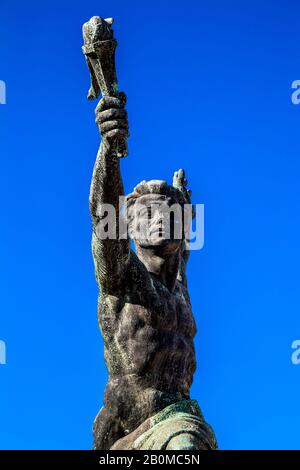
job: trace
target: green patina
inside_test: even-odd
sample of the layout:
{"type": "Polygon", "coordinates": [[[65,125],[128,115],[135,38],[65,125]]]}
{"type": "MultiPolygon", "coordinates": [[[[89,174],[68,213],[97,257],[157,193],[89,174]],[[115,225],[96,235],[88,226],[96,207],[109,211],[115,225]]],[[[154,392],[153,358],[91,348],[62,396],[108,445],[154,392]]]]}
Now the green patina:
{"type": "Polygon", "coordinates": [[[198,405],[196,400],[182,400],[170,405],[152,417],[152,421],[153,425],[155,425],[167,419],[176,418],[179,413],[187,413],[196,416],[203,420],[203,417],[201,411],[198,405]]]}

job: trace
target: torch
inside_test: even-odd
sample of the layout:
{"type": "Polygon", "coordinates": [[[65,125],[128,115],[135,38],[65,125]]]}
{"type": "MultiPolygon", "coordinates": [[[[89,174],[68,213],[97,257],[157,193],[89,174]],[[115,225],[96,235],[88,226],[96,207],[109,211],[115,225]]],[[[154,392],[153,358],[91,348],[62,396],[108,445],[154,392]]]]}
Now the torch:
{"type": "MultiPolygon", "coordinates": [[[[113,35],[113,31],[111,27],[113,22],[112,18],[105,19],[95,16],[83,25],[83,34],[84,44],[82,48],[86,59],[90,74],[91,84],[88,94],[88,99],[92,100],[97,98],[101,92],[103,96],[119,97],[118,85],[115,62],[115,51],[117,43],[113,35]]],[[[127,139],[123,137],[116,142],[114,153],[117,157],[123,157],[128,155],[127,139]]]]}

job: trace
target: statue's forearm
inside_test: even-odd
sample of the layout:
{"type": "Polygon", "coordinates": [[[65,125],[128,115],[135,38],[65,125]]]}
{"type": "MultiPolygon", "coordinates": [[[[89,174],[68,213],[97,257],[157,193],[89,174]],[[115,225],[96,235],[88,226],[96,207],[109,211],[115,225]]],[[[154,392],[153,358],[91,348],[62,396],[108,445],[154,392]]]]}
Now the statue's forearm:
{"type": "Polygon", "coordinates": [[[93,173],[90,191],[90,208],[93,226],[96,226],[99,222],[99,217],[102,204],[111,204],[115,209],[118,216],[119,204],[119,197],[124,195],[123,183],[120,171],[120,159],[113,155],[109,148],[102,143],[101,144],[97,156],[94,168],[93,173]]]}
{"type": "Polygon", "coordinates": [[[122,283],[123,276],[126,270],[130,255],[130,247],[128,238],[119,239],[119,199],[124,193],[122,180],[120,170],[120,159],[113,155],[108,148],[102,143],[98,152],[93,174],[90,193],[90,206],[93,228],[92,248],[95,266],[95,272],[97,281],[104,291],[109,292],[115,292],[122,283]],[[106,225],[107,221],[116,229],[112,237],[108,234],[103,237],[104,231],[102,225],[106,225]],[[114,207],[114,211],[110,215],[107,219],[106,209],[108,204],[114,207]],[[109,217],[116,217],[112,221],[109,217]]]}
{"type": "Polygon", "coordinates": [[[119,227],[119,213],[120,197],[124,195],[123,185],[120,170],[120,160],[117,156],[118,143],[126,138],[128,134],[127,114],[124,108],[125,100],[120,98],[104,96],[96,108],[96,119],[102,138],[102,142],[98,152],[94,168],[90,192],[90,206],[93,228],[93,253],[97,280],[104,290],[109,290],[113,291],[120,286],[130,257],[130,249],[129,240],[125,237],[120,238],[119,227]]]}

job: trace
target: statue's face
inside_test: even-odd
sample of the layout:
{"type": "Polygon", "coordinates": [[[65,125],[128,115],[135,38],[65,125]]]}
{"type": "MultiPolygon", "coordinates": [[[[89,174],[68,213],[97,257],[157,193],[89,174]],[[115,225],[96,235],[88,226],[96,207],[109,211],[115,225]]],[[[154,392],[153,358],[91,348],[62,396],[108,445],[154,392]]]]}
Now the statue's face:
{"type": "Polygon", "coordinates": [[[131,216],[131,221],[129,225],[129,233],[134,242],[144,248],[151,247],[158,247],[165,248],[170,251],[176,250],[179,248],[183,238],[183,217],[182,208],[176,200],[168,196],[157,194],[147,194],[138,198],[132,209],[131,216]]]}

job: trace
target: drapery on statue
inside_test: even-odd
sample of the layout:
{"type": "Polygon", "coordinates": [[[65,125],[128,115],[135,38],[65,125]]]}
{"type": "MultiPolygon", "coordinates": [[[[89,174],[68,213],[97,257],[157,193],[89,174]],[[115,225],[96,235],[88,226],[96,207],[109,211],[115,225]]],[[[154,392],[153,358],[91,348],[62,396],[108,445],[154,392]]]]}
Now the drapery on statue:
{"type": "MultiPolygon", "coordinates": [[[[190,389],[196,365],[193,339],[196,332],[187,286],[185,271],[188,255],[184,238],[176,233],[176,218],[167,218],[168,209],[174,205],[181,207],[190,203],[190,193],[186,188],[186,182],[183,169],[175,173],[172,186],[161,180],[142,181],[127,198],[125,215],[136,252],[131,250],[128,237],[105,238],[99,235],[105,212],[104,205],[110,204],[116,209],[117,215],[121,211],[120,198],[124,194],[119,157],[127,155],[128,122],[125,109],[126,99],[125,94],[119,93],[115,69],[114,55],[116,44],[111,27],[113,20],[94,17],[83,26],[84,44],[83,49],[91,75],[89,98],[96,98],[102,91],[102,98],[96,108],[96,119],[102,138],[93,173],[90,195],[90,208],[93,228],[92,245],[96,277],[100,290],[98,308],[99,325],[104,339],[104,353],[109,379],[105,389],[104,404],[94,422],[94,448],[104,450],[159,449],[216,449],[217,445],[212,429],[205,421],[196,400],[190,400],[190,389]],[[138,232],[137,228],[147,223],[151,232],[138,232]],[[168,232],[166,221],[171,222],[168,232]]],[[[116,225],[117,233],[121,227],[117,217],[116,225]]],[[[187,231],[180,229],[183,236],[187,231]]]]}

